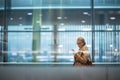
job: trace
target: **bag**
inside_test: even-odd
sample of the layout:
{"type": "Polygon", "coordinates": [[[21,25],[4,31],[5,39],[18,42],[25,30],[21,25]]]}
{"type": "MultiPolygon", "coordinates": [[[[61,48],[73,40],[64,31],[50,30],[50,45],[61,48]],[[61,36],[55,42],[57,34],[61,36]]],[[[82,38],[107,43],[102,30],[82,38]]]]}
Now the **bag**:
{"type": "Polygon", "coordinates": [[[88,66],[92,66],[92,61],[90,61],[89,58],[85,64],[88,66]]]}
{"type": "MultiPolygon", "coordinates": [[[[91,57],[89,56],[86,62],[81,62],[81,61],[77,60],[77,57],[79,59],[79,57],[77,55],[76,56],[74,56],[75,61],[74,63],[73,66],[92,66],[92,61],[91,61],[91,57]]],[[[79,55],[82,57],[84,54],[81,55],[80,53],[79,55]]],[[[78,54],[78,53],[77,53],[78,54]]]]}

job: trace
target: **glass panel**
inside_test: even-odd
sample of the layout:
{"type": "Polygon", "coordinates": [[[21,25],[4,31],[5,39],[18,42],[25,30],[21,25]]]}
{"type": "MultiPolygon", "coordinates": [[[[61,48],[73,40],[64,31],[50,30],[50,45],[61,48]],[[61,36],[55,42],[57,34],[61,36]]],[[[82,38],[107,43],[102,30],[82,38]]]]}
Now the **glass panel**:
{"type": "Polygon", "coordinates": [[[114,57],[115,61],[119,61],[120,63],[120,47],[119,49],[120,45],[120,39],[119,35],[120,37],[120,32],[116,32],[116,43],[114,51],[114,57]]]}
{"type": "Polygon", "coordinates": [[[40,47],[41,55],[38,55],[37,57],[38,61],[39,61],[43,62],[41,61],[48,62],[54,62],[54,43],[53,36],[53,32],[41,32],[41,36],[40,39],[41,37],[40,42],[40,47]]]}
{"type": "Polygon", "coordinates": [[[94,4],[96,5],[93,7],[97,8],[95,10],[95,32],[96,30],[95,35],[95,61],[102,62],[116,62],[120,61],[119,58],[120,54],[119,53],[119,39],[120,23],[120,19],[119,21],[120,15],[120,9],[119,11],[120,5],[120,1],[118,0],[95,0],[94,4]],[[102,6],[104,7],[99,7],[102,6]]]}
{"type": "Polygon", "coordinates": [[[5,6],[4,1],[4,0],[0,0],[0,11],[4,9],[4,4],[5,6]]]}
{"type": "Polygon", "coordinates": [[[11,0],[11,2],[8,6],[11,12],[7,12],[8,16],[10,16],[6,18],[8,19],[6,27],[8,27],[7,31],[8,35],[8,44],[6,50],[8,53],[8,61],[11,62],[67,62],[73,62],[73,56],[70,51],[73,48],[77,49],[76,44],[76,39],[78,36],[82,36],[85,38],[91,54],[92,52],[92,36],[91,17],[90,0],[63,0],[16,0],[11,0]],[[70,39],[70,41],[66,41],[65,37],[66,38],[70,39]],[[60,50],[63,49],[64,47],[64,50],[60,50]]]}
{"type": "Polygon", "coordinates": [[[76,49],[74,50],[77,51],[79,50],[77,45],[76,42],[77,38],[80,36],[84,37],[87,45],[90,53],[92,57],[92,33],[90,32],[59,32],[58,35],[58,47],[57,45],[58,49],[57,47],[58,57],[58,61],[63,61],[61,62],[68,61],[73,61],[73,54],[71,52],[72,49],[76,49]]]}
{"type": "Polygon", "coordinates": [[[4,26],[4,0],[0,0],[0,62],[4,61],[3,60],[3,54],[2,53],[3,49],[3,45],[5,42],[3,40],[3,34],[2,30],[4,26]]]}
{"type": "Polygon", "coordinates": [[[32,33],[26,32],[9,32],[8,35],[8,61],[11,62],[28,62],[33,60],[32,51],[32,33]]]}
{"type": "Polygon", "coordinates": [[[95,8],[113,8],[111,9],[115,8],[118,8],[119,10],[120,6],[120,0],[94,0],[95,4],[95,8]]]}
{"type": "Polygon", "coordinates": [[[113,59],[114,51],[116,43],[115,38],[116,40],[115,36],[116,36],[114,32],[115,26],[114,25],[110,25],[106,24],[108,25],[97,25],[96,24],[95,29],[99,31],[95,33],[95,61],[102,62],[100,61],[104,62],[108,62],[115,61],[113,59]]]}
{"type": "Polygon", "coordinates": [[[8,57],[9,55],[8,60],[10,62],[31,62],[35,60],[36,61],[48,61],[46,62],[50,61],[54,61],[54,56],[52,50],[54,50],[53,47],[54,43],[53,45],[52,34],[51,32],[42,32],[40,36],[37,36],[38,33],[41,33],[39,32],[34,32],[35,35],[36,33],[36,37],[31,36],[33,35],[33,32],[9,32],[8,35],[8,57]],[[34,48],[36,47],[39,49],[34,48]],[[39,38],[36,38],[37,37],[39,38]]]}
{"type": "Polygon", "coordinates": [[[2,54],[3,48],[3,44],[7,44],[3,41],[3,32],[0,31],[0,62],[4,61],[3,60],[3,52],[2,54]]]}
{"type": "Polygon", "coordinates": [[[115,48],[115,44],[114,40],[115,38],[114,37],[114,33],[112,32],[96,32],[95,35],[95,40],[96,38],[95,43],[95,61],[99,61],[99,62],[103,61],[104,62],[108,62],[113,61],[113,53],[115,48]]]}

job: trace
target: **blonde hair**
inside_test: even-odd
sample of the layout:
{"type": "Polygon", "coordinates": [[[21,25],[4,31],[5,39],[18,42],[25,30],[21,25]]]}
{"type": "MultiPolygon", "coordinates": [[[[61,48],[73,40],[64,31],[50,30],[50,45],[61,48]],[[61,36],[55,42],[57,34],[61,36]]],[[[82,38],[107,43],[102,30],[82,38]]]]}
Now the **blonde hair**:
{"type": "Polygon", "coordinates": [[[86,43],[84,38],[83,37],[79,37],[78,36],[77,41],[79,40],[83,42],[85,46],[86,43]]]}

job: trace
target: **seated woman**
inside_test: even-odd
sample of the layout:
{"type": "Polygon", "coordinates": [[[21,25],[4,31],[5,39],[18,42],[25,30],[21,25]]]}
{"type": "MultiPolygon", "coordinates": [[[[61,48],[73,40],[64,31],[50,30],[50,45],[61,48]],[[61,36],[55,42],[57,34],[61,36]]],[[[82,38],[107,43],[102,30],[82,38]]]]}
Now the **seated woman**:
{"type": "MultiPolygon", "coordinates": [[[[79,51],[78,52],[74,52],[74,64],[72,65],[77,66],[83,66],[90,65],[88,63],[90,55],[88,50],[88,46],[87,48],[86,43],[83,37],[78,37],[77,40],[77,44],[79,48],[79,51]]],[[[73,51],[74,51],[74,50],[73,49],[73,51]]]]}

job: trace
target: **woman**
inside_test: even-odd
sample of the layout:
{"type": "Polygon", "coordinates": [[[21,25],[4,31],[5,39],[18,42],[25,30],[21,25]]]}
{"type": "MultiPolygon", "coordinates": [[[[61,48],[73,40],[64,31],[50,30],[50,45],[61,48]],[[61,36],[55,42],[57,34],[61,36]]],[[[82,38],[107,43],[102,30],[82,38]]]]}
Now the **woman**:
{"type": "Polygon", "coordinates": [[[89,65],[87,64],[89,59],[90,53],[89,55],[88,46],[87,48],[86,43],[83,37],[78,37],[77,40],[77,44],[79,48],[79,51],[74,53],[74,64],[72,65],[77,66],[84,66],[89,65]]]}

